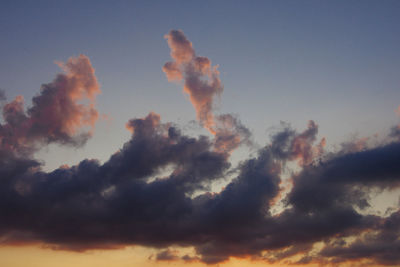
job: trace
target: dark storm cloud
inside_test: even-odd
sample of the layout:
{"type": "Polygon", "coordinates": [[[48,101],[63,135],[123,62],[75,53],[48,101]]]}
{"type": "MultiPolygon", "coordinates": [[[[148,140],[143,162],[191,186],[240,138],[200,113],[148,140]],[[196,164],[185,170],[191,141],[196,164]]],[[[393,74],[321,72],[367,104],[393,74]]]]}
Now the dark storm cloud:
{"type": "MultiPolygon", "coordinates": [[[[152,259],[165,260],[201,261],[210,264],[226,261],[231,257],[251,257],[269,262],[290,261],[292,256],[299,255],[298,264],[314,262],[325,263],[343,262],[349,260],[369,260],[371,264],[399,264],[399,209],[387,217],[361,213],[370,205],[370,190],[397,189],[400,184],[400,143],[396,142],[360,150],[351,148],[322,155],[325,141],[317,139],[318,125],[311,120],[304,131],[299,132],[287,126],[272,136],[271,141],[258,151],[256,155],[242,161],[233,172],[229,160],[230,152],[240,143],[250,139],[250,133],[234,115],[210,116],[221,123],[213,126],[215,131],[212,139],[205,136],[192,137],[184,135],[175,124],[162,122],[159,115],[152,112],[144,118],[134,118],[125,125],[132,134],[130,140],[104,163],[86,159],[73,167],[64,166],[50,172],[43,171],[40,163],[33,158],[31,153],[22,153],[22,148],[47,144],[51,142],[71,143],[80,127],[91,126],[91,105],[83,107],[73,101],[85,95],[90,99],[98,92],[91,67],[87,58],[81,57],[70,62],[70,75],[58,76],[54,82],[43,87],[42,93],[33,100],[33,106],[25,112],[22,105],[22,98],[18,98],[2,107],[5,123],[1,125],[0,174],[0,242],[6,244],[43,243],[50,248],[80,251],[91,249],[118,248],[131,245],[141,245],[161,249],[152,259]],[[280,196],[284,169],[290,161],[298,162],[298,171],[291,176],[293,185],[285,199],[285,207],[276,215],[272,211],[275,201],[280,196]],[[48,107],[52,110],[60,100],[66,100],[65,108],[74,114],[75,107],[83,108],[85,116],[74,115],[78,120],[44,120],[42,111],[48,107]],[[230,181],[220,192],[209,192],[212,182],[229,177],[230,181]],[[194,247],[196,253],[182,255],[170,247],[194,247]],[[65,93],[62,88],[82,88],[74,93],[65,93]],[[314,244],[323,244],[322,250],[313,252],[314,244]],[[356,241],[349,241],[346,237],[353,237],[356,241]],[[25,122],[33,122],[25,127],[25,122]]],[[[167,66],[170,77],[175,77],[182,66],[173,64],[189,64],[195,57],[192,45],[181,32],[171,32],[168,39],[174,61],[167,66]]],[[[198,66],[208,66],[205,58],[200,58],[198,66]]]]}
{"type": "MultiPolygon", "coordinates": [[[[254,223],[260,222],[268,209],[268,203],[278,192],[279,178],[276,173],[274,161],[267,150],[263,150],[257,158],[251,159],[242,164],[239,175],[219,194],[204,193],[194,198],[189,197],[196,190],[207,188],[210,181],[222,177],[229,166],[226,155],[212,151],[212,142],[205,137],[191,138],[181,135],[177,129],[159,122],[153,112],[147,118],[130,121],[134,128],[132,138],[123,148],[102,165],[93,160],[85,160],[71,168],[63,167],[49,173],[45,173],[28,165],[24,170],[11,170],[8,179],[3,179],[2,194],[0,198],[2,204],[2,228],[7,234],[3,234],[3,242],[13,242],[22,236],[26,242],[30,240],[43,241],[65,249],[80,250],[93,247],[115,246],[119,244],[138,244],[161,247],[176,243],[184,245],[195,245],[205,261],[211,261],[210,257],[221,260],[221,255],[213,256],[207,248],[220,244],[226,244],[237,239],[232,233],[238,232],[245,237],[247,231],[253,232],[254,223]],[[161,175],[151,181],[146,178],[159,174],[168,164],[174,167],[172,173],[166,176],[161,175]]],[[[228,256],[224,251],[224,259],[228,256]]]]}
{"type": "Polygon", "coordinates": [[[161,124],[146,123],[156,115],[150,114],[147,118],[130,121],[134,128],[132,139],[103,165],[94,160],[85,160],[71,168],[63,167],[47,174],[34,168],[39,163],[14,160],[11,166],[3,165],[1,171],[8,175],[3,180],[1,203],[8,203],[2,207],[2,222],[16,231],[26,232],[31,237],[72,248],[76,245],[79,249],[86,244],[95,244],[99,241],[129,242],[135,240],[156,245],[163,242],[167,242],[175,236],[179,236],[179,222],[186,213],[191,214],[191,200],[188,196],[196,190],[207,188],[209,182],[220,177],[229,166],[225,155],[211,151],[212,144],[206,137],[192,138],[181,135],[177,129],[161,124]],[[167,177],[159,176],[154,182],[145,181],[152,175],[157,174],[170,164],[175,169],[167,177]],[[164,232],[165,228],[172,231],[164,232]]]}
{"type": "Polygon", "coordinates": [[[158,254],[157,252],[155,259],[158,261],[174,261],[179,259],[175,252],[169,249],[161,251],[158,254]]]}
{"type": "Polygon", "coordinates": [[[306,167],[303,171],[294,178],[294,186],[288,198],[289,203],[299,209],[307,211],[312,211],[335,207],[339,207],[355,205],[361,208],[368,206],[368,189],[372,187],[387,188],[399,187],[400,167],[399,161],[400,157],[400,143],[393,143],[384,146],[358,152],[350,153],[335,157],[317,166],[306,167]]]}
{"type": "Polygon", "coordinates": [[[332,261],[339,262],[343,262],[350,260],[368,259],[372,263],[376,263],[384,265],[398,265],[400,261],[400,243],[399,239],[400,229],[400,212],[398,211],[389,216],[388,218],[382,219],[380,227],[369,232],[363,235],[350,244],[344,242],[328,245],[321,251],[320,256],[332,258],[332,261]]]}

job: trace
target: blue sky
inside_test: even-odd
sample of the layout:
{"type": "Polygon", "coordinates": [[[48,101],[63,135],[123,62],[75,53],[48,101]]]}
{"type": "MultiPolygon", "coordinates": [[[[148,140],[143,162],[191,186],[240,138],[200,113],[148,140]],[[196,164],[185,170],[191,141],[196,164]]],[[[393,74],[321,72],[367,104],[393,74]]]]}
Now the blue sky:
{"type": "Polygon", "coordinates": [[[70,158],[77,153],[83,153],[79,158],[93,154],[104,160],[129,137],[123,125],[131,118],[145,116],[150,110],[160,113],[164,121],[171,121],[184,124],[195,118],[194,110],[178,85],[167,82],[161,67],[169,58],[169,49],[163,37],[170,29],[182,29],[192,42],[198,54],[209,57],[219,68],[225,89],[220,102],[220,112],[238,113],[243,123],[253,130],[257,141],[262,145],[267,141],[269,129],[284,121],[301,130],[311,118],[320,125],[320,134],[327,137],[328,144],[335,144],[354,135],[369,136],[387,129],[398,120],[394,112],[399,103],[400,95],[400,53],[398,48],[400,44],[399,16],[400,4],[396,1],[326,1],[254,1],[245,4],[241,1],[154,1],[150,2],[126,1],[3,1],[1,15],[0,71],[2,88],[10,99],[19,94],[23,95],[28,106],[31,97],[39,92],[40,84],[50,82],[59,70],[54,61],[65,61],[71,56],[85,54],[91,59],[103,93],[97,99],[99,112],[111,116],[111,122],[98,124],[96,134],[84,151],[58,151],[70,158]]]}

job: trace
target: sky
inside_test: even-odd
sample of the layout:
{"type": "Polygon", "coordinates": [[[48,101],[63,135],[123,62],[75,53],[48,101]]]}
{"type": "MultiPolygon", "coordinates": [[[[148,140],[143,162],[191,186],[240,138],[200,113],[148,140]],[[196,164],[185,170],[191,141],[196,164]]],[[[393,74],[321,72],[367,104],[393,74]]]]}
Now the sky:
{"type": "Polygon", "coordinates": [[[345,266],[380,265],[395,266],[400,264],[400,50],[400,1],[71,1],[5,1],[0,8],[0,195],[0,265],[9,266],[126,266],[305,266],[334,265],[345,266]]]}

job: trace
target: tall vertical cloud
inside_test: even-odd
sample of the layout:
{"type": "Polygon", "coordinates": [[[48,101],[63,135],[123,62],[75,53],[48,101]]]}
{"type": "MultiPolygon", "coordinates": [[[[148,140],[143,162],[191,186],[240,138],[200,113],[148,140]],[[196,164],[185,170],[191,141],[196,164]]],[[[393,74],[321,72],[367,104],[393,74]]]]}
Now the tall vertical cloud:
{"type": "Polygon", "coordinates": [[[223,90],[223,87],[219,78],[219,73],[216,66],[212,66],[209,58],[196,56],[192,44],[180,30],[171,30],[165,37],[171,50],[171,56],[173,61],[166,63],[163,67],[163,71],[166,73],[168,80],[179,80],[184,79],[184,91],[188,94],[196,112],[198,120],[211,132],[215,134],[215,123],[214,116],[212,112],[213,108],[213,103],[214,97],[221,94],[223,90]]]}
{"type": "Polygon", "coordinates": [[[57,63],[65,72],[59,75],[50,83],[42,85],[40,94],[36,96],[32,99],[32,105],[25,113],[24,104],[24,100],[22,96],[18,96],[12,101],[3,106],[3,116],[5,123],[0,126],[0,148],[16,152],[26,152],[35,148],[38,143],[57,143],[75,145],[82,145],[92,133],[95,124],[98,118],[98,112],[95,108],[95,97],[101,92],[92,66],[88,57],[81,55],[75,58],[71,58],[65,63],[57,63]]]}

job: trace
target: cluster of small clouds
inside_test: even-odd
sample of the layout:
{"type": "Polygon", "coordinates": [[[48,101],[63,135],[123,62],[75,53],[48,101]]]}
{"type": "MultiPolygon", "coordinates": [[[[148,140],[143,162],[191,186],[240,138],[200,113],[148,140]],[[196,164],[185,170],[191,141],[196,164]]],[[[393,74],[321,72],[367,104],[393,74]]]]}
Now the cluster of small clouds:
{"type": "Polygon", "coordinates": [[[32,106],[25,111],[22,96],[2,106],[4,123],[0,125],[0,239],[2,244],[43,243],[52,248],[79,251],[138,245],[160,248],[160,252],[150,258],[157,260],[215,263],[226,261],[231,257],[251,257],[271,263],[287,260],[297,264],[317,263],[330,264],[359,260],[373,264],[400,265],[400,209],[393,211],[389,216],[363,215],[360,211],[370,206],[370,191],[377,189],[397,190],[400,186],[400,138],[394,129],[385,144],[353,150],[355,143],[349,143],[337,152],[324,153],[325,139],[317,140],[318,126],[313,120],[302,133],[288,126],[271,136],[271,142],[259,149],[257,155],[240,162],[236,175],[220,192],[210,192],[211,183],[231,175],[230,153],[240,145],[249,142],[252,133],[232,114],[215,115],[214,98],[222,93],[222,86],[217,69],[208,58],[196,56],[192,45],[181,31],[173,30],[166,36],[173,61],[166,63],[163,68],[168,80],[183,81],[184,90],[190,97],[199,121],[213,135],[193,137],[187,136],[173,123],[162,123],[161,116],[151,111],[145,118],[131,119],[126,126],[132,133],[130,140],[104,163],[86,159],[73,167],[63,166],[51,172],[42,171],[41,163],[32,157],[37,148],[51,143],[80,146],[89,138],[99,113],[95,109],[95,97],[100,91],[92,66],[86,55],[69,59],[66,64],[60,64],[66,73],[57,75],[53,82],[42,86],[41,93],[33,98],[32,106]],[[292,187],[284,199],[285,207],[278,215],[271,212],[275,200],[281,192],[284,168],[288,162],[297,162],[299,170],[292,175],[292,187]],[[182,255],[171,247],[194,247],[194,253],[182,255]],[[82,98],[88,101],[86,105],[79,102],[82,98]],[[166,174],[165,169],[172,169],[171,174],[166,174]],[[314,249],[318,243],[322,247],[318,250],[314,249]],[[297,254],[300,258],[292,260],[297,254]]]}

